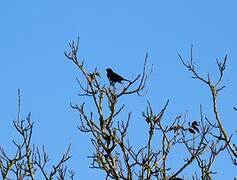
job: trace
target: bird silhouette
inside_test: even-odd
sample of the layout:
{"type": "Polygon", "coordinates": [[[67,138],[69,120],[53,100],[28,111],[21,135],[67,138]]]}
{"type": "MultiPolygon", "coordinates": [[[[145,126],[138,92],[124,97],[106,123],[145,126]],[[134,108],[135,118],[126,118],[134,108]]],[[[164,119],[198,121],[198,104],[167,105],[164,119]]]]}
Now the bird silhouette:
{"type": "Polygon", "coordinates": [[[115,84],[116,82],[121,83],[123,82],[121,81],[126,81],[130,82],[130,81],[126,79],[114,72],[113,71],[111,68],[107,68],[106,70],[107,72],[107,76],[111,84],[115,84]]]}

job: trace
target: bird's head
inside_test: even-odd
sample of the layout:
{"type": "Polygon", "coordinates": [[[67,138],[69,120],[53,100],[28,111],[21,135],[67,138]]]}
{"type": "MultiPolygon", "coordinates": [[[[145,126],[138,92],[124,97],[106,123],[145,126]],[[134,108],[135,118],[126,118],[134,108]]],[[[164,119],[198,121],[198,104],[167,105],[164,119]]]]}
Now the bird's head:
{"type": "Polygon", "coordinates": [[[113,72],[111,68],[107,68],[106,70],[108,74],[109,73],[113,72]]]}

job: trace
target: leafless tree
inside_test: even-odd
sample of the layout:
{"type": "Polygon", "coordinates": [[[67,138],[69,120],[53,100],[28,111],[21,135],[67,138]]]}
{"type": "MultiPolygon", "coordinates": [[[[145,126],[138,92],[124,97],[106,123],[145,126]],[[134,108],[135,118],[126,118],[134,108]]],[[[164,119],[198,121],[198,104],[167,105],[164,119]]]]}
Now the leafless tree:
{"type": "MultiPolygon", "coordinates": [[[[147,139],[138,146],[134,146],[133,141],[128,136],[130,123],[133,119],[132,112],[126,114],[126,120],[123,115],[127,105],[121,99],[133,95],[140,97],[146,96],[146,87],[147,81],[153,70],[153,64],[149,68],[148,61],[148,53],[145,54],[143,67],[141,73],[129,81],[123,84],[121,88],[117,88],[116,83],[103,84],[101,73],[96,69],[93,71],[88,71],[83,61],[78,58],[79,46],[79,37],[76,41],[72,41],[69,45],[70,51],[65,53],[66,58],[72,62],[78,69],[81,73],[83,78],[77,79],[78,85],[81,90],[80,96],[84,97],[88,100],[79,104],[75,104],[71,103],[71,108],[78,112],[80,119],[78,129],[82,132],[88,134],[92,143],[94,152],[89,157],[91,161],[91,168],[100,170],[105,173],[105,179],[128,180],[136,179],[143,180],[157,179],[164,180],[180,180],[184,179],[203,180],[212,180],[215,174],[221,172],[221,169],[216,170],[213,166],[222,153],[228,154],[233,166],[237,166],[237,148],[233,141],[232,134],[228,134],[225,128],[219,112],[218,100],[219,94],[226,87],[222,84],[228,58],[226,54],[223,60],[216,60],[219,77],[209,75],[205,77],[200,74],[196,68],[193,58],[193,46],[191,46],[189,59],[185,60],[181,54],[178,54],[179,59],[186,69],[191,73],[193,78],[201,82],[209,88],[212,99],[212,106],[208,109],[204,109],[202,105],[199,105],[200,118],[193,120],[187,119],[187,112],[179,114],[171,120],[167,121],[165,118],[166,111],[169,107],[169,100],[167,100],[157,113],[153,108],[151,102],[147,100],[147,107],[140,115],[147,127],[142,130],[147,134],[147,139]],[[93,110],[90,113],[88,103],[89,99],[94,104],[93,110]],[[212,110],[214,117],[207,117],[204,112],[212,110]],[[177,159],[181,164],[173,165],[172,160],[173,158],[177,159]],[[181,152],[179,157],[175,157],[174,153],[181,152]],[[190,172],[186,174],[189,168],[190,172]]],[[[20,180],[27,179],[45,179],[47,180],[58,179],[62,180],[67,178],[74,179],[75,171],[69,170],[66,163],[71,158],[70,151],[70,144],[58,163],[51,166],[49,156],[44,146],[41,149],[32,143],[34,124],[29,113],[27,117],[22,120],[20,115],[21,107],[21,99],[20,92],[18,89],[18,111],[16,119],[12,125],[19,135],[20,139],[13,140],[13,150],[15,150],[14,156],[10,155],[1,145],[0,150],[0,160],[1,180],[16,179],[20,180]]],[[[233,110],[237,110],[234,106],[233,110]]]]}
{"type": "Polygon", "coordinates": [[[189,178],[206,180],[212,179],[216,172],[213,168],[216,159],[226,150],[229,154],[235,166],[236,160],[237,150],[231,139],[232,135],[228,135],[218,112],[218,108],[217,101],[219,93],[225,86],[221,85],[226,67],[227,59],[227,54],[222,61],[217,60],[219,75],[216,81],[212,81],[212,77],[210,75],[206,78],[199,74],[196,68],[193,59],[193,45],[191,48],[190,59],[185,61],[181,54],[178,54],[179,58],[186,69],[193,74],[193,78],[202,82],[209,87],[212,98],[212,105],[211,109],[214,113],[214,117],[210,118],[206,117],[202,105],[200,105],[200,118],[192,121],[187,119],[187,113],[182,113],[169,122],[163,120],[169,103],[169,99],[158,112],[154,112],[151,104],[148,100],[146,109],[141,116],[147,124],[147,129],[143,128],[147,133],[147,141],[142,143],[140,149],[135,149],[131,141],[128,137],[128,129],[130,121],[132,121],[132,112],[127,114],[127,121],[120,117],[127,104],[119,106],[121,98],[129,95],[136,94],[141,97],[146,95],[145,89],[147,80],[152,72],[152,66],[148,69],[148,54],[146,53],[142,72],[132,80],[124,84],[122,89],[116,88],[114,84],[106,85],[102,83],[100,73],[96,69],[91,72],[86,69],[84,62],[78,58],[79,44],[79,37],[76,41],[72,41],[69,45],[70,51],[65,53],[66,58],[74,64],[82,74],[83,78],[77,79],[78,84],[81,89],[79,96],[85,96],[94,103],[94,110],[88,113],[88,107],[86,101],[80,104],[71,104],[71,107],[79,113],[80,119],[78,129],[89,136],[94,149],[94,153],[88,157],[91,159],[91,168],[98,169],[105,173],[105,179],[130,180],[134,179],[147,180],[151,179],[174,180],[189,178]],[[172,152],[177,152],[180,146],[189,154],[181,158],[182,165],[178,168],[168,161],[173,157],[172,152]],[[190,168],[191,165],[196,167],[194,172],[192,172],[188,175],[183,174],[185,170],[190,168]],[[159,143],[162,145],[155,148],[154,143],[159,143]],[[153,141],[158,136],[160,141],[153,141]]]}
{"type": "Polygon", "coordinates": [[[70,153],[70,144],[67,150],[63,155],[58,163],[57,163],[51,167],[49,167],[50,158],[43,145],[42,150],[31,143],[32,135],[33,135],[34,123],[31,119],[31,114],[29,113],[26,119],[21,119],[20,114],[20,103],[21,105],[20,98],[21,98],[20,94],[20,90],[18,90],[18,113],[17,117],[15,121],[13,121],[13,125],[15,129],[19,135],[21,141],[13,140],[13,150],[15,151],[14,156],[9,155],[4,149],[4,147],[0,147],[0,167],[1,173],[0,177],[4,180],[10,180],[15,179],[19,180],[28,179],[32,180],[39,179],[51,180],[54,179],[64,180],[66,177],[70,177],[72,180],[74,176],[74,171],[68,169],[67,165],[65,163],[71,158],[70,153]]]}

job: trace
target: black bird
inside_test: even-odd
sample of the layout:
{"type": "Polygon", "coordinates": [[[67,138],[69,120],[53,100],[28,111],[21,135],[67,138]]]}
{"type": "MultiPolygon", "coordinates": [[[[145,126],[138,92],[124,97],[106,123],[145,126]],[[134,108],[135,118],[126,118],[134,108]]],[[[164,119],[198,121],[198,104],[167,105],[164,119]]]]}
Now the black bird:
{"type": "Polygon", "coordinates": [[[122,81],[126,81],[131,82],[129,80],[125,79],[116,73],[114,72],[113,71],[111,68],[107,68],[106,70],[107,72],[107,76],[110,82],[114,84],[114,83],[119,82],[117,83],[122,83],[122,81]]]}

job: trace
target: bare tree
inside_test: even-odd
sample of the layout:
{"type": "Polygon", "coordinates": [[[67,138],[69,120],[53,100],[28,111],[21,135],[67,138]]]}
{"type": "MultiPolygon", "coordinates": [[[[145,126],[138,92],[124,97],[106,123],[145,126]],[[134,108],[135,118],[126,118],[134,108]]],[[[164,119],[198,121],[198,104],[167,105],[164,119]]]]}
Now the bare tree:
{"type": "Polygon", "coordinates": [[[64,180],[67,176],[73,179],[75,173],[71,170],[68,170],[66,163],[71,157],[70,154],[70,144],[67,150],[63,155],[59,162],[51,167],[47,164],[50,162],[49,156],[43,145],[42,150],[33,145],[31,141],[33,133],[34,123],[31,119],[31,114],[29,113],[26,119],[21,120],[20,113],[20,90],[18,90],[18,113],[17,117],[15,121],[13,121],[13,125],[18,134],[21,139],[20,141],[13,140],[13,150],[15,150],[14,156],[9,155],[4,149],[3,147],[0,147],[0,167],[1,173],[0,177],[4,180],[10,180],[15,179],[19,180],[28,179],[34,180],[38,178],[48,180],[57,179],[64,180]],[[46,165],[48,166],[46,169],[46,165]]]}
{"type": "MultiPolygon", "coordinates": [[[[187,116],[187,112],[179,114],[171,120],[167,121],[165,118],[166,111],[169,107],[169,100],[167,100],[157,113],[149,100],[146,108],[140,117],[148,127],[143,129],[147,136],[145,141],[135,148],[132,139],[128,137],[130,123],[133,119],[132,112],[126,114],[126,120],[123,115],[127,105],[123,103],[121,99],[133,95],[140,97],[146,96],[146,88],[147,80],[152,73],[154,65],[148,66],[148,53],[145,54],[143,67],[141,73],[132,79],[123,84],[121,89],[116,87],[116,81],[107,85],[102,83],[102,78],[96,67],[94,71],[87,70],[83,61],[78,58],[79,44],[79,37],[76,41],[72,41],[69,45],[70,51],[65,53],[66,58],[72,62],[78,69],[81,73],[83,78],[77,79],[78,85],[82,91],[78,96],[82,96],[93,103],[93,109],[90,113],[87,101],[80,104],[71,104],[71,108],[78,112],[80,119],[78,129],[82,132],[88,134],[92,143],[94,152],[89,157],[91,161],[91,168],[100,170],[105,173],[105,179],[128,180],[136,179],[143,180],[157,179],[164,180],[180,180],[184,179],[203,180],[211,180],[217,172],[221,172],[221,169],[215,170],[213,166],[218,158],[226,151],[234,167],[237,165],[237,148],[233,142],[232,138],[232,134],[229,135],[225,128],[218,109],[218,100],[219,94],[226,87],[222,84],[227,62],[227,55],[221,60],[216,60],[219,75],[217,78],[208,74],[206,78],[197,71],[193,57],[193,45],[190,49],[190,58],[186,61],[181,54],[177,54],[181,62],[187,70],[191,73],[193,78],[201,82],[209,88],[212,99],[212,106],[208,110],[204,110],[202,105],[199,105],[200,118],[191,121],[187,116]],[[173,152],[180,152],[180,157],[175,157],[182,165],[175,165],[171,162],[174,157],[173,152]],[[214,117],[207,117],[204,112],[212,110],[214,117]],[[189,168],[190,172],[186,174],[189,168]]],[[[67,178],[74,179],[75,172],[68,169],[67,163],[70,158],[70,144],[66,151],[58,162],[51,166],[49,156],[43,145],[41,149],[32,143],[34,124],[29,113],[27,117],[22,120],[20,115],[21,107],[21,99],[20,92],[18,89],[18,111],[16,120],[13,122],[13,126],[19,135],[20,139],[13,140],[13,150],[15,150],[14,157],[5,151],[4,147],[0,147],[0,162],[1,178],[5,180],[12,179],[44,179],[49,180],[58,179],[63,180],[67,178]]],[[[233,107],[235,111],[237,108],[233,107]]]]}
{"type": "Polygon", "coordinates": [[[79,113],[80,119],[78,127],[80,131],[88,134],[94,149],[94,153],[89,157],[91,160],[91,168],[98,169],[105,173],[105,179],[127,179],[125,180],[138,179],[143,180],[147,179],[176,180],[189,177],[182,173],[192,165],[196,167],[195,171],[190,175],[193,179],[203,179],[207,180],[211,179],[216,172],[213,168],[213,164],[222,152],[227,151],[236,166],[236,159],[237,150],[231,139],[232,135],[228,135],[225,129],[218,113],[217,99],[220,91],[226,86],[221,86],[227,61],[227,54],[222,61],[217,60],[219,75],[215,83],[209,74],[206,79],[197,72],[193,58],[193,47],[191,47],[190,59],[186,62],[179,53],[179,58],[187,70],[191,72],[194,78],[202,82],[209,87],[211,93],[213,106],[211,108],[214,113],[214,121],[205,116],[202,106],[200,104],[200,116],[199,120],[194,120],[190,122],[187,118],[186,113],[182,113],[169,122],[162,120],[168,107],[169,99],[164,105],[159,112],[154,112],[151,103],[147,101],[147,109],[143,112],[141,116],[147,124],[147,137],[147,141],[142,143],[140,149],[135,149],[127,135],[129,124],[132,119],[132,112],[127,114],[127,120],[120,118],[126,105],[119,106],[121,97],[134,94],[140,96],[144,96],[147,79],[152,72],[152,66],[148,70],[148,54],[146,53],[142,72],[132,80],[123,85],[123,89],[117,89],[115,83],[108,85],[102,84],[100,73],[96,69],[90,73],[85,67],[84,62],[78,58],[79,44],[79,37],[76,41],[72,41],[69,45],[70,51],[64,54],[78,69],[81,72],[84,79],[77,79],[78,84],[82,92],[78,96],[85,96],[94,103],[94,110],[88,113],[86,101],[81,104],[71,104],[71,107],[79,113]],[[185,157],[182,157],[183,164],[178,168],[169,163],[169,159],[177,146],[181,146],[189,154],[185,157]],[[158,135],[161,146],[154,148],[154,137],[158,135]]]}

